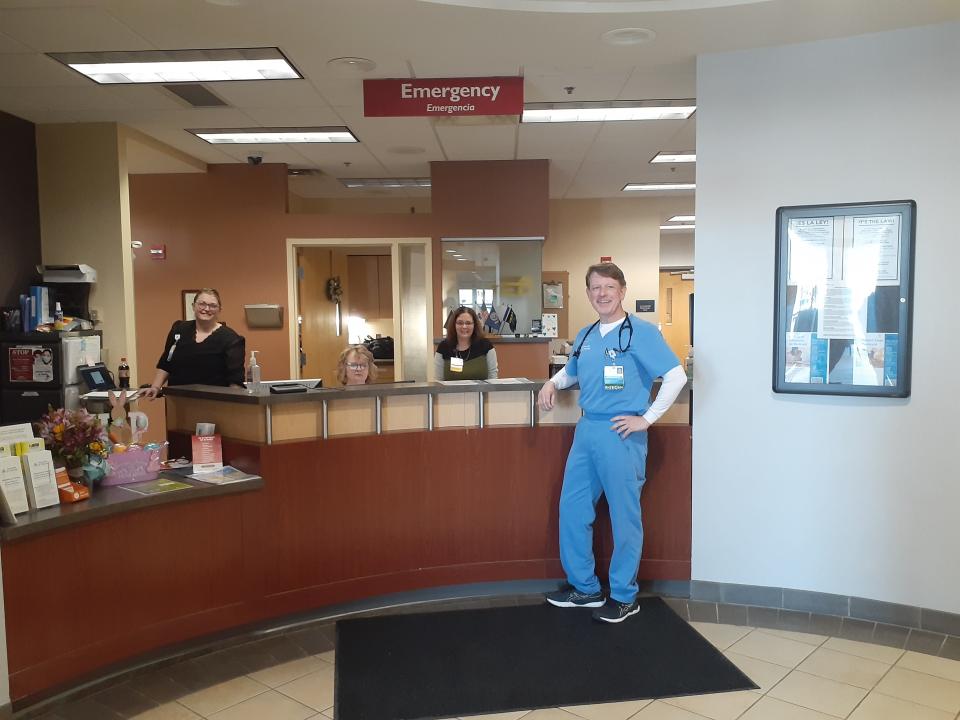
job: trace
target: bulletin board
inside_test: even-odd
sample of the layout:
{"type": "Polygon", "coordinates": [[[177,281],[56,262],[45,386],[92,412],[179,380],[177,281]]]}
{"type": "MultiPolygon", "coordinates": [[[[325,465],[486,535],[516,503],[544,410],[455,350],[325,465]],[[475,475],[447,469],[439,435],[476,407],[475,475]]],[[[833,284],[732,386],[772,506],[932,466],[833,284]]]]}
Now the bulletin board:
{"type": "Polygon", "coordinates": [[[910,396],[912,312],[916,203],[908,201],[782,207],[777,210],[773,391],[780,393],[898,397],[910,396]]]}

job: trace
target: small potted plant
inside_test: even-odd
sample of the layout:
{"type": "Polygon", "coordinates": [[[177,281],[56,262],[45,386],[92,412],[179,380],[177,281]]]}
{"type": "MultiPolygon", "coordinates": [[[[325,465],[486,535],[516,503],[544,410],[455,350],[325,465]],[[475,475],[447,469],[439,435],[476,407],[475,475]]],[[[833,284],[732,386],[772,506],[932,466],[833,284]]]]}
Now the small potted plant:
{"type": "Polygon", "coordinates": [[[65,465],[71,478],[76,481],[84,481],[84,466],[89,464],[92,460],[97,464],[102,464],[102,460],[108,456],[108,442],[106,433],[98,418],[83,409],[78,410],[56,409],[51,408],[36,424],[38,436],[44,440],[45,446],[52,454],[55,460],[65,465]]]}

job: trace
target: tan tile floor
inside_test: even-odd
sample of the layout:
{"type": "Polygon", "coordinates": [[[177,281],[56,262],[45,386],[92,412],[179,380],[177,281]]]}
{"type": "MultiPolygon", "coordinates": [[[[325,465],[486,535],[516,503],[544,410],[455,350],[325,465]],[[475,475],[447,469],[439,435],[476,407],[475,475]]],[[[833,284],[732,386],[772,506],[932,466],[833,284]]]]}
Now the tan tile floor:
{"type": "MultiPolygon", "coordinates": [[[[960,662],[887,647],[810,634],[693,622],[693,626],[760,686],[758,690],[699,696],[546,709],[474,717],[470,720],[733,720],[827,720],[844,717],[853,720],[960,720],[960,662]]],[[[142,720],[303,720],[333,718],[335,651],[328,650],[269,664],[259,658],[259,669],[189,692],[176,694],[177,676],[172,670],[164,676],[174,685],[167,687],[153,679],[148,694],[142,694],[146,680],[86,697],[40,716],[44,720],[108,720],[114,718],[138,718],[142,720]]],[[[279,640],[273,644],[271,657],[284,654],[279,640]]],[[[246,660],[258,660],[253,651],[246,660]]]]}

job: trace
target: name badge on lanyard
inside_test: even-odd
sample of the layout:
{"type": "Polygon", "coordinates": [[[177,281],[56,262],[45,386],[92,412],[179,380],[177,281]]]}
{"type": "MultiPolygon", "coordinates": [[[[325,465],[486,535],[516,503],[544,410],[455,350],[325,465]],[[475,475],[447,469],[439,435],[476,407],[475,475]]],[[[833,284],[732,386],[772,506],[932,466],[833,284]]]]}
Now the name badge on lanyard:
{"type": "Polygon", "coordinates": [[[624,390],[624,367],[621,365],[609,365],[604,367],[604,390],[624,390]]]}
{"type": "Polygon", "coordinates": [[[463,373],[464,363],[464,359],[457,357],[450,357],[450,368],[451,372],[459,373],[463,373]]]}

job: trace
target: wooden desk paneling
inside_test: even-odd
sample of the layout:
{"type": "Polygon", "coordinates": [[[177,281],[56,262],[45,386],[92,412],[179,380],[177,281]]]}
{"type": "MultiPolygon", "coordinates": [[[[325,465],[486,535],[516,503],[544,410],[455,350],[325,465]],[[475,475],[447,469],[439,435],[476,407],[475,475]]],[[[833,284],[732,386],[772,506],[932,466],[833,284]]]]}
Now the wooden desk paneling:
{"type": "MultiPolygon", "coordinates": [[[[20,704],[155,649],[256,622],[376,595],[451,584],[562,577],[558,549],[558,505],[564,465],[575,428],[568,426],[453,429],[279,443],[269,446],[224,440],[225,460],[264,476],[262,491],[169,505],[95,521],[3,545],[3,569],[11,698],[20,704]]],[[[690,578],[690,427],[658,425],[652,428],[647,483],[642,497],[646,534],[641,578],[690,578]]],[[[601,558],[610,554],[608,522],[600,517],[596,545],[601,558]]],[[[171,433],[171,453],[190,447],[187,433],[171,433]]]]}

